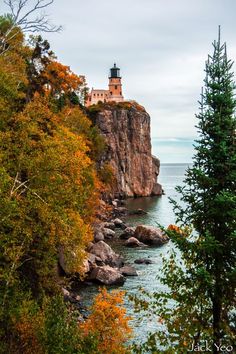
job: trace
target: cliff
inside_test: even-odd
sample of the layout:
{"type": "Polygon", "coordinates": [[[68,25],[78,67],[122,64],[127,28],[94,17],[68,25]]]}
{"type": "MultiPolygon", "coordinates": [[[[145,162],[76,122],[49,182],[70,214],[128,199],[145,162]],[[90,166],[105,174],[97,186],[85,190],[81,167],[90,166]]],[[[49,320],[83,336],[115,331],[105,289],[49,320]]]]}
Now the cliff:
{"type": "Polygon", "coordinates": [[[114,194],[118,196],[130,197],[141,196],[162,195],[162,186],[157,183],[157,177],[159,173],[160,161],[151,154],[150,121],[150,117],[143,107],[134,102],[125,102],[116,104],[112,103],[106,104],[99,104],[91,109],[94,122],[100,130],[102,135],[106,140],[107,148],[102,158],[101,164],[109,161],[112,167],[115,179],[114,194]]]}

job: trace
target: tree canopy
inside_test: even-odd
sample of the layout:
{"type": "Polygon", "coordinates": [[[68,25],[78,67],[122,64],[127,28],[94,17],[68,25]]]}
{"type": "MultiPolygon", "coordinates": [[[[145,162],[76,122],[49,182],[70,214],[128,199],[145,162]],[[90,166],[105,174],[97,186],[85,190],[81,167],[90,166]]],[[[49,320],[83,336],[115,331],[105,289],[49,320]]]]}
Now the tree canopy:
{"type": "MultiPolygon", "coordinates": [[[[83,277],[84,260],[86,256],[86,247],[93,238],[92,225],[100,204],[100,192],[103,188],[96,171],[96,152],[99,142],[98,131],[95,131],[79,102],[80,89],[84,88],[85,80],[71,71],[69,67],[59,63],[50,49],[49,43],[40,36],[32,37],[30,44],[25,44],[23,32],[17,28],[17,34],[14,38],[15,43],[0,58],[0,112],[1,116],[0,127],[0,199],[1,203],[0,216],[0,331],[1,343],[6,343],[0,348],[1,352],[18,353],[47,352],[39,332],[49,330],[46,324],[54,307],[53,302],[61,292],[62,280],[59,276],[59,260],[62,258],[68,274],[79,274],[83,277]]],[[[65,324],[67,317],[58,313],[54,315],[65,324]]],[[[0,31],[4,31],[5,21],[0,21],[0,31]]],[[[74,353],[75,347],[68,352],[74,353]]]]}
{"type": "MultiPolygon", "coordinates": [[[[164,353],[187,353],[192,349],[198,350],[201,346],[209,348],[212,353],[235,351],[235,338],[236,330],[235,323],[236,252],[236,153],[235,84],[233,79],[232,62],[227,56],[226,44],[221,44],[219,31],[219,39],[213,43],[213,54],[208,56],[205,70],[206,76],[204,81],[205,86],[201,94],[200,109],[197,115],[199,137],[195,144],[195,155],[193,159],[193,165],[187,170],[183,186],[177,188],[181,198],[181,205],[172,200],[179,227],[172,227],[167,231],[176,247],[172,251],[169,259],[164,260],[163,275],[159,276],[166,287],[166,291],[154,294],[149,308],[157,315],[159,323],[159,331],[151,335],[144,346],[145,350],[156,353],[157,348],[164,353]]],[[[137,299],[137,304],[143,304],[137,299]]],[[[137,352],[141,349],[136,348],[137,352]]]]}

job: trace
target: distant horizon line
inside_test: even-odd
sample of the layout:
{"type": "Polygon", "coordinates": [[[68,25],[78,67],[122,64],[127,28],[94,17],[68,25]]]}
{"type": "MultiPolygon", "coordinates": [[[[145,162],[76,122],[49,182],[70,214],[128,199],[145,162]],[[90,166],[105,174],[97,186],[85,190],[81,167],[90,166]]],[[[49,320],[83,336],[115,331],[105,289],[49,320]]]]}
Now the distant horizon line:
{"type": "Polygon", "coordinates": [[[198,138],[196,137],[163,137],[151,136],[152,141],[153,140],[166,141],[171,141],[175,142],[180,141],[194,141],[198,138]]]}
{"type": "Polygon", "coordinates": [[[160,165],[190,165],[191,164],[192,166],[193,162],[161,162],[160,160],[160,165]]]}

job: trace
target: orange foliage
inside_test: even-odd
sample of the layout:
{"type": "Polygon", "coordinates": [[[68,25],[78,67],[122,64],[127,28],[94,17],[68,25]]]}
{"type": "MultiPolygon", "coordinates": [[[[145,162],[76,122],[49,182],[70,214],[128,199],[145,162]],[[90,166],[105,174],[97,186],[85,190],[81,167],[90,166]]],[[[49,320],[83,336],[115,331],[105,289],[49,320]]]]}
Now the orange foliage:
{"type": "Polygon", "coordinates": [[[92,308],[92,312],[88,319],[80,326],[85,336],[97,336],[98,342],[99,342],[98,347],[99,351],[104,354],[124,354],[128,352],[128,348],[124,346],[126,342],[131,336],[132,331],[128,323],[131,318],[126,315],[126,311],[124,307],[122,307],[123,303],[124,291],[117,291],[115,290],[110,293],[107,292],[106,288],[102,288],[96,297],[92,308]]]}
{"type": "Polygon", "coordinates": [[[190,234],[191,230],[187,225],[185,228],[181,228],[176,225],[172,224],[170,224],[167,229],[167,230],[176,232],[177,233],[181,235],[182,236],[186,237],[190,234]]]}
{"type": "Polygon", "coordinates": [[[69,66],[66,66],[56,61],[51,61],[48,66],[47,66],[43,75],[44,77],[48,83],[47,88],[46,86],[46,91],[54,95],[54,94],[69,93],[77,90],[79,86],[83,84],[83,78],[80,77],[75,74],[70,70],[69,66]]]}
{"type": "Polygon", "coordinates": [[[30,308],[33,304],[26,300],[27,301],[23,301],[21,311],[20,309],[19,317],[12,320],[15,322],[14,329],[17,333],[19,338],[18,347],[14,348],[14,353],[19,353],[30,354],[34,353],[41,354],[45,353],[40,343],[38,338],[38,334],[40,330],[43,326],[43,322],[44,320],[42,315],[39,311],[33,312],[30,311],[30,308]]]}
{"type": "Polygon", "coordinates": [[[167,230],[172,231],[174,231],[181,234],[181,230],[180,227],[176,226],[178,225],[170,224],[167,229],[167,230]]]}

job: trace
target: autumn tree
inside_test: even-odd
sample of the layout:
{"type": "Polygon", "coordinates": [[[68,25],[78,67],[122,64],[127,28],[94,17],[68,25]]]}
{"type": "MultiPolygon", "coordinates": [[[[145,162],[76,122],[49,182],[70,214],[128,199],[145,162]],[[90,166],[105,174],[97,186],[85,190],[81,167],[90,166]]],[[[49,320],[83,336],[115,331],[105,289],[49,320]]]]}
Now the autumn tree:
{"type": "Polygon", "coordinates": [[[126,315],[126,311],[123,305],[124,291],[113,291],[110,293],[107,292],[106,288],[102,288],[96,297],[92,306],[90,315],[86,321],[80,326],[85,336],[86,337],[95,336],[98,341],[98,350],[103,354],[124,354],[130,352],[126,345],[127,340],[131,337],[132,332],[129,323],[130,318],[126,315]]]}
{"type": "Polygon", "coordinates": [[[216,352],[235,352],[235,307],[236,301],[235,297],[236,277],[235,269],[236,263],[236,197],[235,193],[236,169],[236,153],[235,84],[233,80],[232,63],[227,57],[226,44],[221,44],[219,32],[219,39],[213,43],[213,55],[208,57],[205,70],[206,74],[205,87],[201,95],[200,110],[197,116],[199,137],[196,143],[193,164],[187,171],[183,186],[176,188],[181,196],[181,205],[173,201],[180,229],[176,228],[168,231],[176,247],[169,260],[164,261],[163,275],[161,279],[166,288],[165,292],[155,293],[150,305],[154,313],[158,316],[159,326],[159,332],[150,336],[144,348],[156,353],[157,348],[161,348],[163,353],[187,353],[192,349],[198,350],[198,345],[203,345],[206,351],[216,352]]]}
{"type": "MultiPolygon", "coordinates": [[[[0,57],[0,111],[1,115],[0,128],[0,200],[1,204],[0,213],[0,340],[3,344],[0,349],[4,353],[29,353],[31,345],[35,352],[47,352],[48,346],[52,348],[50,329],[46,324],[52,313],[65,328],[68,319],[66,315],[61,320],[56,300],[60,293],[60,286],[58,267],[59,260],[67,274],[83,274],[83,262],[86,256],[86,248],[93,236],[91,225],[99,206],[100,184],[90,150],[92,145],[90,138],[91,124],[78,105],[73,105],[70,100],[65,100],[63,107],[59,109],[56,100],[61,95],[73,92],[80,82],[79,77],[71,72],[69,68],[55,61],[47,42],[38,37],[33,48],[25,44],[23,32],[18,31],[17,48],[13,47],[0,57]],[[73,129],[72,121],[68,124],[68,111],[76,121],[77,127],[73,129]],[[48,300],[51,304],[49,310],[44,309],[48,300]]],[[[70,353],[81,353],[74,345],[70,353]]],[[[68,341],[70,331],[65,335],[68,341]]],[[[60,332],[62,328],[55,328],[60,332]]],[[[79,338],[76,345],[80,343],[79,338]]]]}

